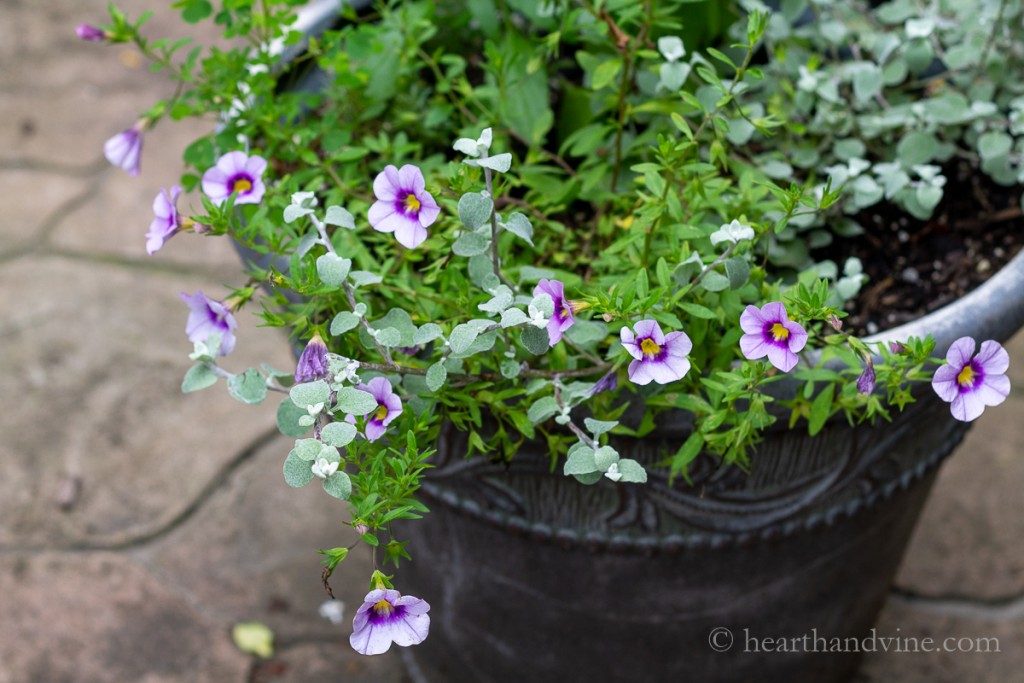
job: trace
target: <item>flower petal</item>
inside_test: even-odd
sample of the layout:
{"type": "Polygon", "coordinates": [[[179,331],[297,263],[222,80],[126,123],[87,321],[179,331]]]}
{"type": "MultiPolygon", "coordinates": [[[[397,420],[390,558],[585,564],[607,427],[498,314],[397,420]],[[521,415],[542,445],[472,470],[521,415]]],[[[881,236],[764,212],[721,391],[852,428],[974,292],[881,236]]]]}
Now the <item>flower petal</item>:
{"type": "Polygon", "coordinates": [[[682,330],[665,334],[665,347],[669,356],[676,357],[686,357],[693,348],[692,340],[682,330]]]}
{"type": "Polygon", "coordinates": [[[768,354],[768,346],[764,341],[762,333],[758,329],[758,333],[744,334],[739,341],[741,350],[746,359],[755,360],[762,358],[768,354]]]}
{"type": "Polygon", "coordinates": [[[379,232],[394,232],[400,223],[394,217],[402,218],[395,209],[393,201],[380,200],[373,204],[368,211],[368,219],[372,227],[379,232]]]}
{"type": "Polygon", "coordinates": [[[998,342],[992,340],[988,340],[983,342],[977,355],[974,359],[982,368],[986,375],[1000,375],[1005,373],[1009,366],[1009,356],[1007,352],[998,342]]]}
{"type": "Polygon", "coordinates": [[[987,406],[995,406],[1000,404],[1005,401],[1010,392],[1011,386],[1010,379],[1005,375],[988,375],[976,391],[983,402],[987,406]]]}
{"type": "Polygon", "coordinates": [[[416,221],[407,218],[396,213],[401,219],[401,223],[397,225],[394,231],[397,241],[404,246],[411,249],[419,246],[428,236],[428,231],[416,221]]]}
{"type": "Polygon", "coordinates": [[[790,333],[788,344],[789,350],[795,353],[799,353],[805,346],[808,340],[808,335],[802,326],[794,322],[786,322],[782,324],[790,333]]]}
{"type": "Polygon", "coordinates": [[[796,354],[785,347],[776,346],[771,344],[766,344],[768,360],[771,364],[783,372],[788,372],[793,369],[799,360],[796,354]]]}
{"type": "Polygon", "coordinates": [[[398,173],[398,183],[401,190],[414,193],[417,197],[425,190],[425,181],[421,171],[417,166],[410,164],[402,166],[398,173]]]}
{"type": "Polygon", "coordinates": [[[648,385],[654,378],[649,369],[650,364],[640,360],[633,360],[628,367],[628,375],[631,382],[640,385],[648,385]]]}
{"type": "Polygon", "coordinates": [[[961,369],[955,367],[950,365],[943,365],[936,370],[934,374],[931,382],[933,389],[940,399],[946,402],[952,402],[959,394],[959,386],[956,381],[956,378],[961,369]]]}
{"type": "Polygon", "coordinates": [[[628,326],[623,326],[620,331],[620,337],[622,345],[631,356],[638,360],[642,359],[643,354],[635,340],[635,336],[633,332],[628,326]]]}
{"type": "Polygon", "coordinates": [[[953,342],[947,352],[946,359],[949,365],[956,367],[958,373],[970,362],[976,347],[976,343],[974,339],[970,337],[962,337],[953,342]]]}
{"type": "Polygon", "coordinates": [[[766,322],[784,322],[782,323],[788,322],[788,314],[784,305],[780,302],[771,302],[764,305],[761,310],[766,322]]]}
{"type": "Polygon", "coordinates": [[[748,305],[740,317],[740,325],[742,330],[748,334],[761,334],[762,329],[769,321],[759,309],[752,305],[748,305]]]}
{"type": "Polygon", "coordinates": [[[961,421],[969,422],[975,420],[984,412],[985,404],[977,391],[960,394],[951,402],[951,412],[954,418],[961,421]]]}
{"type": "Polygon", "coordinates": [[[374,193],[378,200],[386,202],[394,202],[400,189],[398,171],[396,167],[392,165],[388,165],[375,179],[373,185],[374,193]]]}
{"type": "Polygon", "coordinates": [[[660,346],[664,344],[665,340],[665,336],[657,321],[652,319],[646,319],[637,322],[633,327],[638,338],[643,338],[650,337],[654,342],[660,346]]]}

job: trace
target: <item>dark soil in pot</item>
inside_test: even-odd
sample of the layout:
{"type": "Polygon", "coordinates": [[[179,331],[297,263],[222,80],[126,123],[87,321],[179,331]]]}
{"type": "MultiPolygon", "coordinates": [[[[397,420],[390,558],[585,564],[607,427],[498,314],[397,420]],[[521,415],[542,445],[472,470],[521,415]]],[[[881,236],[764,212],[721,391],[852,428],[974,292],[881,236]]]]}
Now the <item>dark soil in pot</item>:
{"type": "Polygon", "coordinates": [[[848,329],[858,335],[874,334],[915,319],[954,301],[984,282],[1010,260],[1020,249],[1024,240],[1024,213],[1021,201],[1021,188],[1001,186],[963,163],[947,172],[950,182],[945,189],[944,198],[929,220],[918,220],[891,204],[879,204],[853,217],[866,230],[859,237],[834,240],[833,244],[814,253],[817,259],[831,259],[841,265],[849,257],[858,257],[869,278],[857,298],[846,306],[850,315],[844,322],[848,329]]]}

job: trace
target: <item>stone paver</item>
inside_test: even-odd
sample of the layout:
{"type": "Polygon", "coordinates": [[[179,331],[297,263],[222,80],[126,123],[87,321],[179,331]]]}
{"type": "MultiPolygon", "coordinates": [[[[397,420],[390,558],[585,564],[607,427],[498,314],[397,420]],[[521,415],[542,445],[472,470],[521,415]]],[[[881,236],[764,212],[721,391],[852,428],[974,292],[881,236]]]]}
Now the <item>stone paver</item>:
{"type": "MultiPolygon", "coordinates": [[[[316,548],[352,543],[341,506],[312,485],[299,491],[284,486],[279,469],[290,443],[272,434],[276,398],[256,408],[236,403],[219,387],[187,397],[177,391],[188,361],[179,291],[219,293],[239,278],[234,252],[225,241],[178,236],[155,258],[144,253],[153,196],[178,178],[181,147],[208,124],[163,124],[146,136],[142,177],[132,178],[102,162],[102,143],[171,89],[129,47],[82,44],[72,36],[76,22],[103,22],[106,0],[10,0],[0,3],[0,359],[0,375],[13,390],[0,395],[0,683],[103,683],[185,681],[228,683],[334,682],[409,683],[396,652],[368,659],[354,654],[346,643],[372,561],[364,546],[353,553],[331,583],[348,610],[343,624],[334,626],[316,614],[324,596],[316,548]],[[272,627],[278,649],[268,661],[243,654],[231,643],[230,626],[251,619],[272,627]]],[[[1024,481],[1024,333],[1010,344],[1015,392],[1006,405],[985,415],[940,475],[876,632],[881,636],[1000,639],[999,653],[868,653],[857,683],[1016,680],[1024,664],[1024,559],[1018,497],[1024,481]]],[[[238,348],[225,365],[236,371],[263,359],[286,369],[292,362],[284,339],[242,314],[238,348]]],[[[126,0],[130,14],[153,8],[152,36],[177,37],[185,33],[166,2],[126,0]]]]}

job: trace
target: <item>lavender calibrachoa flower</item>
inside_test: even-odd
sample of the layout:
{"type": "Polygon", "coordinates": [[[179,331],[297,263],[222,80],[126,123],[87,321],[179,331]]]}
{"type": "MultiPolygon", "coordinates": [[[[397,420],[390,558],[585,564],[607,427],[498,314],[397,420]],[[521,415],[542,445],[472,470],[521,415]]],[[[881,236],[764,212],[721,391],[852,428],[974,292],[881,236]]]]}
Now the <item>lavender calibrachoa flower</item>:
{"type": "MultiPolygon", "coordinates": [[[[411,596],[403,596],[396,590],[379,587],[366,595],[354,618],[353,625],[354,630],[350,638],[350,644],[358,652],[365,655],[381,654],[389,650],[392,642],[404,647],[421,643],[428,636],[430,621],[429,614],[430,606],[425,600],[411,596]]],[[[378,581],[378,586],[384,585],[378,581]]]]}
{"type": "Polygon", "coordinates": [[[989,340],[982,343],[979,352],[975,355],[976,341],[969,337],[963,337],[953,342],[946,355],[947,364],[937,369],[933,375],[932,387],[942,400],[951,403],[951,413],[957,420],[972,421],[981,415],[986,407],[1000,405],[1010,392],[1010,380],[1005,374],[1009,364],[1008,352],[997,342],[989,340]]]}
{"type": "Polygon", "coordinates": [[[740,325],[745,334],[740,338],[740,346],[743,354],[747,359],[755,360],[767,356],[770,363],[783,372],[789,372],[798,362],[798,355],[807,343],[808,335],[802,326],[789,320],[785,306],[779,302],[771,302],[759,309],[749,304],[740,318],[740,325]]]}
{"type": "Polygon", "coordinates": [[[574,310],[571,302],[564,297],[564,285],[561,281],[541,279],[533,291],[534,298],[540,294],[548,294],[554,302],[554,312],[547,325],[550,346],[555,346],[561,339],[564,332],[574,324],[573,314],[574,310]]]}
{"type": "Polygon", "coordinates": [[[355,388],[370,393],[376,400],[379,407],[367,417],[365,428],[365,434],[368,441],[373,442],[380,438],[386,431],[388,425],[404,411],[400,397],[393,390],[389,381],[383,377],[376,377],[367,384],[360,384],[355,388]]]}
{"type": "Polygon", "coordinates": [[[691,364],[686,357],[692,348],[692,342],[684,332],[680,331],[664,334],[656,320],[641,320],[635,324],[633,330],[623,326],[620,332],[622,345],[634,359],[630,364],[628,369],[629,379],[636,384],[645,385],[653,381],[660,384],[664,384],[681,379],[689,371],[691,364]]]}
{"type": "Polygon", "coordinates": [[[141,168],[141,155],[143,143],[143,130],[148,126],[146,119],[141,119],[130,128],[108,139],[104,145],[104,154],[107,160],[113,165],[123,169],[131,176],[138,176],[141,168]]]}
{"type": "Polygon", "coordinates": [[[182,292],[180,297],[191,309],[186,325],[186,333],[191,342],[206,342],[209,337],[214,334],[220,334],[221,340],[218,355],[228,355],[233,350],[236,340],[234,332],[238,326],[228,306],[224,303],[210,298],[201,291],[197,291],[193,296],[182,292]]]}
{"type": "Polygon", "coordinates": [[[298,361],[294,375],[295,384],[310,382],[327,378],[330,374],[327,353],[327,347],[319,333],[315,333],[302,352],[298,361]]]}
{"type": "Polygon", "coordinates": [[[425,181],[420,169],[413,165],[404,165],[399,169],[390,164],[374,180],[373,188],[377,201],[369,208],[368,219],[374,230],[387,233],[394,232],[399,243],[408,248],[415,248],[427,238],[427,228],[437,219],[440,209],[431,194],[425,191],[425,181]]]}
{"type": "Polygon", "coordinates": [[[162,189],[153,202],[153,210],[155,217],[146,236],[147,240],[146,246],[147,252],[151,255],[162,248],[167,241],[182,228],[181,221],[176,206],[176,202],[182,191],[181,186],[173,185],[169,193],[162,189]]]}
{"type": "Polygon", "coordinates": [[[236,194],[235,204],[258,204],[262,199],[266,188],[262,180],[262,175],[267,167],[267,161],[259,155],[248,156],[242,151],[232,151],[221,156],[214,166],[204,173],[201,183],[203,192],[218,206],[222,205],[232,194],[236,194]]]}

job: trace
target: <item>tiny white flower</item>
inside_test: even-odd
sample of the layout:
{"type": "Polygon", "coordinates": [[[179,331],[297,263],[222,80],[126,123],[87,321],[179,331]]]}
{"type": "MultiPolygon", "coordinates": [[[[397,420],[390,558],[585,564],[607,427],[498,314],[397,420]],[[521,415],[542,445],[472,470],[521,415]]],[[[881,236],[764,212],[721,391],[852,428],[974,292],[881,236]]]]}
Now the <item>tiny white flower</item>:
{"type": "Polygon", "coordinates": [[[330,462],[325,458],[320,458],[315,461],[311,467],[312,474],[321,479],[326,479],[338,471],[339,466],[339,462],[330,462]]]}
{"type": "Polygon", "coordinates": [[[485,128],[477,140],[467,138],[459,138],[453,145],[453,149],[471,157],[487,157],[487,153],[492,143],[492,128],[485,128]]]}
{"type": "Polygon", "coordinates": [[[194,342],[194,352],[188,355],[191,360],[198,360],[201,358],[206,357],[211,355],[207,344],[203,341],[194,342]]]}
{"type": "Polygon", "coordinates": [[[686,52],[682,39],[676,36],[665,36],[658,39],[657,44],[659,51],[667,61],[673,62],[685,56],[686,52]]]}
{"type": "Polygon", "coordinates": [[[319,414],[324,408],[324,402],[320,402],[314,405],[307,405],[307,411],[310,416],[314,416],[319,414]]]}
{"type": "Polygon", "coordinates": [[[622,473],[620,472],[618,467],[618,463],[612,463],[604,474],[604,476],[615,482],[619,481],[622,477],[622,473]]]}
{"type": "Polygon", "coordinates": [[[530,324],[538,328],[545,328],[548,323],[548,318],[531,303],[528,308],[530,319],[530,324]]]}
{"type": "Polygon", "coordinates": [[[328,620],[333,624],[340,625],[344,619],[344,602],[336,600],[328,600],[322,603],[319,608],[319,615],[328,620]]]}
{"type": "Polygon", "coordinates": [[[722,225],[719,230],[712,234],[710,238],[713,245],[725,242],[737,243],[744,240],[750,240],[754,239],[755,235],[753,228],[748,225],[742,223],[738,220],[733,220],[731,223],[722,225]]]}

